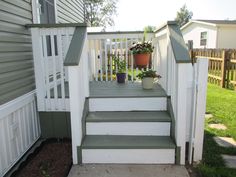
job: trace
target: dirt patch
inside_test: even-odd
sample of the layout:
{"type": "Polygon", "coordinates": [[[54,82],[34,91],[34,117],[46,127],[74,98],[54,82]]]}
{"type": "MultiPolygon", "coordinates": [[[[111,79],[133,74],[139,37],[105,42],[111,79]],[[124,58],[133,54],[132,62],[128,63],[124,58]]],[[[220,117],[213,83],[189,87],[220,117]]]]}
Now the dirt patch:
{"type": "Polygon", "coordinates": [[[185,165],[186,168],[188,172],[190,177],[203,177],[196,171],[198,170],[191,165],[187,165],[189,164],[185,165]]]}
{"type": "Polygon", "coordinates": [[[14,174],[13,173],[12,177],[61,177],[66,177],[71,167],[72,162],[71,143],[70,141],[66,140],[54,141],[56,140],[51,140],[46,142],[45,142],[39,150],[29,157],[25,164],[14,174]]]}

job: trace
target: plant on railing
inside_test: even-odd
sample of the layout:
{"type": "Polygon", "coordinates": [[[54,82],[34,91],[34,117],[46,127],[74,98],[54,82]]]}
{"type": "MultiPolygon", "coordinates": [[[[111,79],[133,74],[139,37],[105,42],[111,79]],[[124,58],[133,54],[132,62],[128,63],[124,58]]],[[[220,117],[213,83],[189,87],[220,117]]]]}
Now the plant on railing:
{"type": "Polygon", "coordinates": [[[133,53],[134,54],[141,54],[148,53],[152,53],[154,48],[152,45],[152,42],[148,41],[143,41],[145,42],[140,42],[134,43],[130,49],[133,53]]]}
{"type": "Polygon", "coordinates": [[[151,70],[145,70],[138,74],[137,77],[142,80],[142,85],[144,89],[152,89],[154,84],[154,78],[160,79],[161,77],[155,70],[149,69],[151,70]]]}
{"type": "Polygon", "coordinates": [[[130,49],[132,52],[134,56],[134,60],[136,65],[137,66],[141,68],[146,67],[149,63],[150,58],[150,54],[153,52],[154,48],[152,45],[153,44],[149,41],[146,41],[142,42],[138,42],[134,44],[133,45],[130,49]]]}
{"type": "Polygon", "coordinates": [[[117,73],[116,74],[117,78],[117,82],[120,83],[125,83],[126,75],[126,69],[127,61],[126,63],[125,59],[122,59],[118,57],[114,56],[112,56],[112,60],[113,60],[115,65],[117,69],[117,73]]]}

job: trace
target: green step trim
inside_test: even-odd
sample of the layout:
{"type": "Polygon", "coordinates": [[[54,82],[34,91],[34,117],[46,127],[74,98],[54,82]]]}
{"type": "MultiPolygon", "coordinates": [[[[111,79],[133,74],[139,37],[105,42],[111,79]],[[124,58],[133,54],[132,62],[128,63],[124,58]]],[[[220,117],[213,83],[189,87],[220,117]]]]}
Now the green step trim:
{"type": "Polygon", "coordinates": [[[171,118],[167,111],[135,111],[131,112],[90,112],[87,117],[86,120],[86,122],[171,122],[171,118]]]}
{"type": "Polygon", "coordinates": [[[82,149],[175,149],[175,145],[171,138],[168,136],[132,136],[102,135],[86,135],[84,140],[82,144],[82,149]]]}
{"type": "Polygon", "coordinates": [[[82,164],[82,151],[81,146],[77,146],[77,154],[78,164],[82,164]]]}

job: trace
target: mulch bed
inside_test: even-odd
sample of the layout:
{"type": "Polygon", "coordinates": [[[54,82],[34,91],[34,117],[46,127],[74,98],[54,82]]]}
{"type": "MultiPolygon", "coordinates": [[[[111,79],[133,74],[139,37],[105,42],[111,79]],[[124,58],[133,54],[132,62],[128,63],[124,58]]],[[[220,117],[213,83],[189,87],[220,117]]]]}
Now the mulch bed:
{"type": "Polygon", "coordinates": [[[61,140],[59,141],[55,140],[51,140],[42,144],[42,146],[35,153],[31,155],[18,171],[14,174],[13,173],[12,177],[65,177],[67,176],[72,164],[72,160],[71,143],[69,140],[61,140]]]}

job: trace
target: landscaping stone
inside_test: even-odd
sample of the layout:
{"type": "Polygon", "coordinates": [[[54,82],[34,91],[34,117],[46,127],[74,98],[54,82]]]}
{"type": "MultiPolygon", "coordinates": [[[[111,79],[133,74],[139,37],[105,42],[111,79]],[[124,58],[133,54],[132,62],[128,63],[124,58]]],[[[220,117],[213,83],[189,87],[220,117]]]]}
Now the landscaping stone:
{"type": "Polygon", "coordinates": [[[236,147],[236,142],[233,138],[227,137],[214,137],[214,139],[219,146],[226,147],[236,147]]]}
{"type": "Polygon", "coordinates": [[[206,119],[213,118],[213,115],[211,114],[205,114],[205,117],[206,119]]]}
{"type": "Polygon", "coordinates": [[[220,130],[225,130],[228,128],[223,124],[209,124],[209,127],[212,128],[220,130]]]}
{"type": "Polygon", "coordinates": [[[185,167],[184,166],[172,165],[132,165],[128,164],[124,165],[107,165],[102,165],[104,164],[98,165],[91,165],[88,164],[84,165],[74,165],[71,170],[68,176],[69,177],[189,177],[189,175],[185,167]]]}
{"type": "Polygon", "coordinates": [[[223,158],[227,167],[232,168],[236,168],[236,156],[224,155],[222,155],[223,158]]]}

